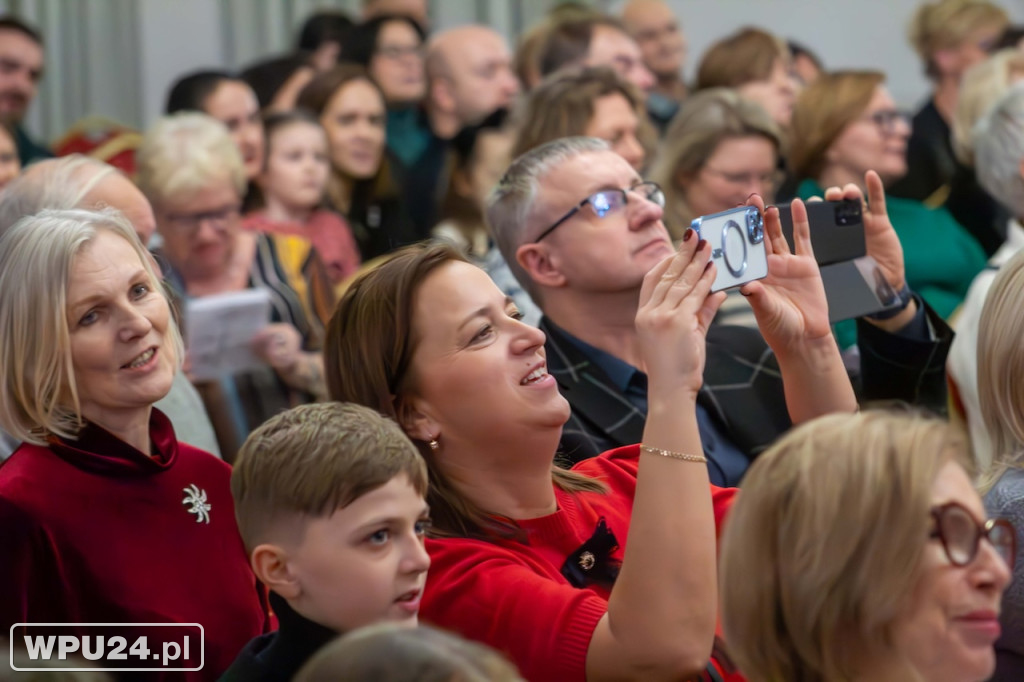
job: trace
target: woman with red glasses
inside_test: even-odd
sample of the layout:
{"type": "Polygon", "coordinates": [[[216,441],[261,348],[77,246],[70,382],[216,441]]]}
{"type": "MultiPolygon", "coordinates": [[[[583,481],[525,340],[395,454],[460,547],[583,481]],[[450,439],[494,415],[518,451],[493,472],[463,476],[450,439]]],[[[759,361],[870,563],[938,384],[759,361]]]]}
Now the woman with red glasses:
{"type": "Polygon", "coordinates": [[[1016,542],[1013,526],[1006,520],[986,520],[985,510],[961,462],[967,461],[967,444],[960,431],[944,422],[911,414],[871,411],[823,417],[797,428],[758,458],[747,474],[725,530],[721,559],[722,616],[725,634],[740,669],[750,682],[905,680],[936,682],[978,682],[989,679],[997,663],[993,646],[1000,635],[999,607],[1015,560],[1016,542]]]}

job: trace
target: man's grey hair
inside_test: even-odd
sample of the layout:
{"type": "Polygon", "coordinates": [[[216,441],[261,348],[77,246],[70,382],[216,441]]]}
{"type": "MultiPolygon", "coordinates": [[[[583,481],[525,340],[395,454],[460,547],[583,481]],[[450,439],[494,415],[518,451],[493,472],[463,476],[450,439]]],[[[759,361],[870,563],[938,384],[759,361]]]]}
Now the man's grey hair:
{"type": "Polygon", "coordinates": [[[1017,218],[1024,218],[1024,179],[1021,172],[1021,163],[1024,158],[1024,83],[1019,83],[1008,91],[975,126],[973,136],[975,148],[975,165],[980,185],[1017,218]]]}
{"type": "Polygon", "coordinates": [[[598,138],[577,136],[557,139],[526,152],[514,160],[487,199],[486,220],[497,245],[515,277],[538,305],[542,305],[540,294],[529,275],[519,264],[516,258],[516,252],[521,245],[536,238],[546,226],[536,225],[535,211],[541,180],[556,167],[579,155],[612,150],[607,142],[598,138]]]}
{"type": "Polygon", "coordinates": [[[72,154],[61,158],[44,160],[31,165],[22,175],[11,182],[0,195],[0,236],[22,217],[39,213],[42,209],[56,209],[61,210],[77,208],[84,198],[106,177],[119,171],[111,165],[81,154],[72,154]]]}

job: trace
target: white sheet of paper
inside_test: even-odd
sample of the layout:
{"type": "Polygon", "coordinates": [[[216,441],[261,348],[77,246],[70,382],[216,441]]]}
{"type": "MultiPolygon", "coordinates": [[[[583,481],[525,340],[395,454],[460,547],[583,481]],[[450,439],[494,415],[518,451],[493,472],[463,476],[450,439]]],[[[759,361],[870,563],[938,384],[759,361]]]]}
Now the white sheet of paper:
{"type": "Polygon", "coordinates": [[[270,294],[260,287],[239,292],[214,295],[188,300],[185,309],[188,351],[190,362],[190,374],[197,381],[215,379],[258,367],[263,364],[250,350],[250,341],[255,334],[270,323],[270,294]]]}

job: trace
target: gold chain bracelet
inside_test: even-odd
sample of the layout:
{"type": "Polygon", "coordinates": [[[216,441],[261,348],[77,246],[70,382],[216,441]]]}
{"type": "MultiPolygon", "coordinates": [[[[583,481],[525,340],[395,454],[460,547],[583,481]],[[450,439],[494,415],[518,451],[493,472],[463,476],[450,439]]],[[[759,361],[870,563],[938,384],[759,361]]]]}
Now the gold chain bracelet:
{"type": "Polygon", "coordinates": [[[666,450],[641,444],[640,447],[641,451],[662,456],[691,462],[706,463],[708,459],[703,455],[696,455],[666,450]]]}

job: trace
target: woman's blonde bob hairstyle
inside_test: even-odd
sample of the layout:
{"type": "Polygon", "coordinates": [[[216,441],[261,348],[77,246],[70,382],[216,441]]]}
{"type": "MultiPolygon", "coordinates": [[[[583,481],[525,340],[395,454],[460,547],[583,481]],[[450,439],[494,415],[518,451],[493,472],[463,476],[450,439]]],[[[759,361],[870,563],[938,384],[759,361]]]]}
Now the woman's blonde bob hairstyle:
{"type": "Polygon", "coordinates": [[[977,371],[978,396],[985,427],[991,437],[993,460],[989,468],[981,474],[980,489],[986,493],[998,480],[1006,470],[1024,465],[1024,388],[1024,318],[1020,311],[1024,301],[1024,251],[1020,251],[1000,268],[987,294],[978,324],[977,371]]]}
{"type": "Polygon", "coordinates": [[[721,555],[721,590],[725,638],[740,669],[750,682],[820,682],[855,679],[857,664],[868,657],[891,652],[891,627],[903,609],[919,577],[928,535],[933,483],[947,461],[965,461],[967,444],[959,431],[942,421],[906,413],[869,411],[825,416],[794,429],[756,460],[747,474],[725,530],[721,555]]]}
{"type": "Polygon", "coordinates": [[[930,3],[922,3],[916,11],[908,27],[908,38],[912,46],[924,62],[926,74],[933,79],[941,75],[934,57],[941,50],[957,48],[970,39],[974,33],[985,28],[993,28],[998,36],[1009,24],[1008,14],[1001,7],[986,0],[938,0],[930,3]]]}
{"type": "Polygon", "coordinates": [[[828,150],[845,129],[862,115],[867,108],[877,88],[883,84],[885,79],[883,73],[872,71],[837,71],[823,74],[802,92],[795,103],[791,123],[788,156],[789,165],[797,181],[808,178],[818,180],[826,167],[828,150]]]}
{"type": "MultiPolygon", "coordinates": [[[[97,211],[73,210],[44,210],[21,219],[6,232],[0,242],[0,397],[0,426],[18,440],[44,445],[49,435],[73,439],[84,425],[72,358],[67,303],[69,280],[76,256],[104,229],[128,241],[132,247],[155,290],[165,296],[150,256],[140,242],[131,224],[118,212],[111,209],[97,211]]],[[[168,341],[178,368],[184,355],[182,338],[171,316],[168,329],[168,341]]]]}
{"type": "Polygon", "coordinates": [[[662,149],[649,174],[650,179],[658,183],[666,194],[665,220],[673,239],[680,240],[696,216],[689,207],[683,185],[697,176],[722,142],[726,140],[753,136],[764,138],[772,144],[777,159],[783,145],[781,132],[769,114],[758,104],[742,97],[733,88],[711,88],[697,93],[688,98],[672,121],[666,133],[662,149]]]}

